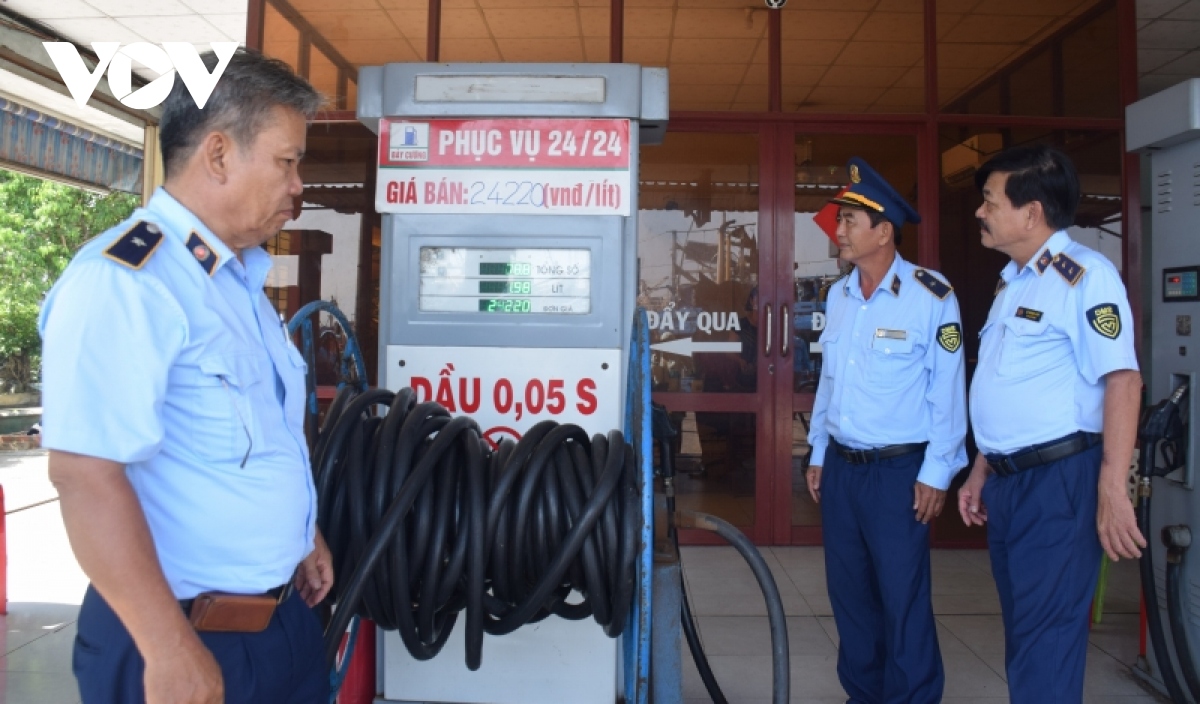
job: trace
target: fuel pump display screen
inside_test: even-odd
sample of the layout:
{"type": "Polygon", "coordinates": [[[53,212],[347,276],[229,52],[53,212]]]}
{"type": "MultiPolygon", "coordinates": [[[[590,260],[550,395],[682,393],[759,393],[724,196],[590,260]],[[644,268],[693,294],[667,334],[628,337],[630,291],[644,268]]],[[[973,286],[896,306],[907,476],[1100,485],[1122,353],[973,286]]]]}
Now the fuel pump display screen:
{"type": "Polygon", "coordinates": [[[586,314],[591,312],[591,292],[590,249],[547,249],[422,247],[420,251],[419,308],[421,312],[452,312],[498,314],[586,314]]]}

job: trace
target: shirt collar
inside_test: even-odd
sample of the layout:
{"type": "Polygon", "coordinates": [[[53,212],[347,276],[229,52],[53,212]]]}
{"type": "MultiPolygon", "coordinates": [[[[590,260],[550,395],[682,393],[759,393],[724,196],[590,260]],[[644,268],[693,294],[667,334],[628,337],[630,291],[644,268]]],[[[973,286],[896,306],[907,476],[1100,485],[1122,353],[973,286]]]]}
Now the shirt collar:
{"type": "MultiPolygon", "coordinates": [[[[909,265],[897,252],[891,265],[883,277],[877,291],[885,291],[898,299],[904,281],[901,273],[906,273],[906,269],[909,265]]],[[[860,270],[856,266],[848,277],[846,291],[860,300],[864,300],[861,289],[860,270]]]]}
{"type": "Polygon", "coordinates": [[[1041,275],[1052,266],[1054,258],[1063,251],[1071,240],[1065,230],[1057,230],[1044,244],[1035,257],[1031,258],[1025,265],[1019,269],[1014,261],[1010,261],[1002,271],[1001,276],[1007,282],[1018,276],[1025,271],[1031,271],[1037,275],[1041,275]]]}
{"type": "Polygon", "coordinates": [[[155,191],[147,205],[146,210],[161,217],[166,225],[165,230],[173,237],[186,244],[193,232],[200,237],[207,246],[218,258],[213,273],[237,258],[234,252],[218,237],[193,213],[160,186],[155,191]]]}

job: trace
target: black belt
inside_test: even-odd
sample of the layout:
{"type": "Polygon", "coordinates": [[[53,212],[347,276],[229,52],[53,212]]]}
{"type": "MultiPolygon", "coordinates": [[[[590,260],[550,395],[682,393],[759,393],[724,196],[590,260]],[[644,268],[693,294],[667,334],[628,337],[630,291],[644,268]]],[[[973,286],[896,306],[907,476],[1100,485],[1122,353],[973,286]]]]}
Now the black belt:
{"type": "Polygon", "coordinates": [[[926,450],[927,442],[890,445],[885,447],[868,449],[855,449],[844,446],[835,439],[830,438],[830,445],[843,459],[852,464],[864,464],[903,456],[926,450]]]}
{"type": "Polygon", "coordinates": [[[1101,434],[1078,431],[1064,437],[1007,454],[986,454],[986,459],[991,469],[1000,477],[1008,477],[1028,469],[1060,460],[1082,452],[1100,443],[1102,438],[1101,434]]]}
{"type": "MultiPolygon", "coordinates": [[[[289,598],[294,590],[292,581],[269,590],[259,595],[251,595],[254,596],[268,596],[276,599],[277,603],[281,604],[289,598]]],[[[195,599],[178,600],[180,605],[185,614],[190,614],[190,610],[195,599]]]]}

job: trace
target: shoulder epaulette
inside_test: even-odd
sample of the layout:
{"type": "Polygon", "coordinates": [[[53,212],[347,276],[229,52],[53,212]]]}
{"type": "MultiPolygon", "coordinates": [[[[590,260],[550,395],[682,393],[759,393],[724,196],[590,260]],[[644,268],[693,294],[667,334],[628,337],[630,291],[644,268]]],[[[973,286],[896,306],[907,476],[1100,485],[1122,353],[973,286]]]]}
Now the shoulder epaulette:
{"type": "Polygon", "coordinates": [[[158,226],[153,223],[142,221],[138,221],[104,250],[103,255],[109,259],[135,270],[141,269],[163,241],[163,235],[158,226]]]}
{"type": "Polygon", "coordinates": [[[190,251],[206,274],[211,277],[220,259],[219,254],[193,229],[186,243],[186,247],[190,251]]]}
{"type": "Polygon", "coordinates": [[[1063,253],[1059,253],[1054,259],[1052,266],[1070,285],[1074,286],[1082,277],[1087,269],[1063,253]]]}
{"type": "Polygon", "coordinates": [[[914,271],[914,278],[935,296],[940,300],[944,299],[952,292],[953,288],[924,269],[918,269],[914,271]]]}

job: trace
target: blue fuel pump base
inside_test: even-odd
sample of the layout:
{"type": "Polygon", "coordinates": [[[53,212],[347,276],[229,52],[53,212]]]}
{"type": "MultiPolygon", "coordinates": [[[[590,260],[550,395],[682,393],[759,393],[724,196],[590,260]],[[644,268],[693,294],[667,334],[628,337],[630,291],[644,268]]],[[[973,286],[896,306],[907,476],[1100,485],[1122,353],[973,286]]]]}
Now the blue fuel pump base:
{"type": "MultiPolygon", "coordinates": [[[[1157,461],[1160,444],[1175,442],[1174,437],[1183,435],[1178,431],[1180,402],[1189,391],[1184,383],[1170,397],[1149,410],[1139,430],[1140,450],[1140,498],[1137,515],[1139,528],[1144,536],[1151,536],[1151,479],[1155,476],[1164,476],[1174,470],[1179,453],[1171,451],[1167,467],[1159,467],[1157,461]]],[[[1179,683],[1167,645],[1159,610],[1153,563],[1153,551],[1149,545],[1142,553],[1140,564],[1142,590],[1147,616],[1147,626],[1158,665],[1158,669],[1171,700],[1177,704],[1186,704],[1188,700],[1179,683]]],[[[1186,643],[1186,636],[1178,608],[1172,610],[1169,602],[1168,607],[1173,633],[1182,634],[1186,643]]],[[[1190,653],[1176,652],[1177,658],[1190,657],[1190,653]]],[[[1170,596],[1171,575],[1168,569],[1168,591],[1170,596]]]]}

